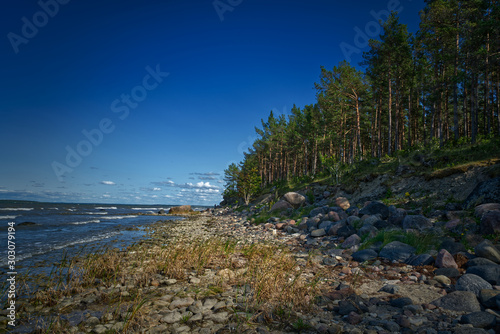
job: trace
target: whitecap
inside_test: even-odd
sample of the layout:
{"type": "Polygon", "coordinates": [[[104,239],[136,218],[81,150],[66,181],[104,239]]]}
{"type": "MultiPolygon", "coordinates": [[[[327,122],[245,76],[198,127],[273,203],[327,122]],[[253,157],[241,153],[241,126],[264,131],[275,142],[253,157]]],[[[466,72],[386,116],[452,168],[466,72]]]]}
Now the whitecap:
{"type": "Polygon", "coordinates": [[[70,223],[73,225],[83,225],[91,223],[100,223],[100,220],[96,219],[94,220],[86,221],[78,222],[70,223]]]}
{"type": "Polygon", "coordinates": [[[105,219],[119,219],[134,218],[139,217],[135,215],[129,215],[127,216],[113,216],[105,217],[105,219]]]}
{"type": "Polygon", "coordinates": [[[34,210],[34,208],[0,208],[1,211],[29,211],[34,210]]]}
{"type": "Polygon", "coordinates": [[[0,216],[0,219],[14,219],[19,216],[0,216]]]}
{"type": "Polygon", "coordinates": [[[96,210],[115,210],[118,208],[116,207],[95,207],[96,210]]]}

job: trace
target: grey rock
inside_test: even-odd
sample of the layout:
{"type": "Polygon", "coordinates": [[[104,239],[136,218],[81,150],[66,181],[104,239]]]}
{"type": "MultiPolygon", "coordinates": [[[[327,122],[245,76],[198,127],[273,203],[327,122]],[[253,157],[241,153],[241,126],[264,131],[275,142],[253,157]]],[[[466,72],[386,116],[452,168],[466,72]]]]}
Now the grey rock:
{"type": "Polygon", "coordinates": [[[438,253],[438,254],[435,261],[435,265],[439,268],[458,268],[458,266],[453,257],[446,249],[441,249],[438,253]]]}
{"type": "Polygon", "coordinates": [[[398,261],[403,262],[412,256],[415,252],[415,248],[413,247],[398,241],[393,241],[383,247],[379,254],[380,257],[385,258],[392,261],[398,261]]]}
{"type": "Polygon", "coordinates": [[[467,267],[470,267],[484,265],[496,265],[496,263],[488,259],[481,257],[478,257],[471,259],[466,263],[467,267]]]}
{"type": "Polygon", "coordinates": [[[498,290],[488,289],[484,289],[480,291],[478,296],[479,300],[484,307],[489,308],[496,308],[497,306],[496,299],[499,294],[500,296],[500,291],[498,290]]]}
{"type": "Polygon", "coordinates": [[[446,240],[441,243],[440,248],[445,249],[450,253],[454,255],[455,254],[461,252],[465,252],[467,251],[463,243],[459,242],[455,242],[454,240],[446,240]]]}
{"type": "Polygon", "coordinates": [[[372,260],[376,259],[378,255],[376,251],[372,249],[367,249],[359,251],[358,251],[352,254],[352,256],[353,260],[359,262],[363,262],[372,260]]]}
{"type": "Polygon", "coordinates": [[[496,210],[500,210],[500,203],[487,203],[485,204],[480,205],[476,207],[475,206],[474,212],[476,217],[480,218],[487,212],[496,210]]]}
{"type": "Polygon", "coordinates": [[[418,255],[412,256],[405,261],[408,264],[413,266],[417,266],[432,265],[435,261],[433,257],[431,255],[427,254],[422,254],[418,255]]]}
{"type": "Polygon", "coordinates": [[[477,256],[486,258],[496,263],[500,263],[500,251],[494,246],[490,240],[485,240],[479,244],[475,247],[475,252],[477,256]]]}
{"type": "Polygon", "coordinates": [[[462,327],[457,327],[459,328],[454,328],[453,331],[454,334],[489,334],[489,332],[484,329],[480,328],[462,327]]]}
{"type": "Polygon", "coordinates": [[[293,207],[291,204],[284,200],[280,200],[273,205],[270,211],[284,211],[288,209],[293,209],[293,207]]]}
{"type": "Polygon", "coordinates": [[[328,231],[328,235],[337,235],[338,230],[341,228],[345,226],[345,222],[340,221],[333,225],[332,226],[328,231]]]}
{"type": "Polygon", "coordinates": [[[223,323],[227,321],[229,317],[228,314],[228,312],[222,312],[218,313],[214,313],[206,317],[205,316],[205,320],[211,320],[217,323],[223,323]]]}
{"type": "Polygon", "coordinates": [[[314,217],[318,215],[319,214],[326,214],[329,210],[329,208],[327,207],[319,207],[310,211],[309,217],[314,217]]]}
{"type": "Polygon", "coordinates": [[[323,229],[326,231],[327,231],[332,227],[334,223],[331,221],[327,221],[329,220],[321,222],[318,226],[318,228],[323,229]]]}
{"type": "Polygon", "coordinates": [[[378,230],[375,226],[371,225],[367,224],[369,225],[365,225],[359,229],[357,234],[363,236],[368,235],[369,238],[371,238],[375,236],[377,234],[378,230]]]}
{"type": "Polygon", "coordinates": [[[387,284],[383,286],[379,291],[386,292],[392,294],[394,294],[398,293],[399,289],[400,288],[396,285],[392,284],[387,284]]]}
{"type": "Polygon", "coordinates": [[[405,306],[414,304],[413,303],[413,302],[410,298],[406,297],[400,297],[402,298],[397,298],[393,299],[390,301],[390,305],[394,307],[402,308],[405,306]]]}
{"type": "Polygon", "coordinates": [[[359,212],[360,215],[373,215],[380,214],[382,219],[387,219],[389,216],[389,208],[384,204],[380,202],[376,201],[372,201],[362,209],[359,212]]]}
{"type": "Polygon", "coordinates": [[[500,266],[496,265],[480,265],[478,266],[474,266],[467,269],[466,273],[470,274],[474,274],[481,277],[482,278],[491,284],[494,285],[500,284],[500,266]]]}
{"type": "Polygon", "coordinates": [[[428,229],[432,227],[432,222],[428,219],[425,217],[421,215],[407,215],[403,220],[402,225],[403,229],[412,229],[416,230],[421,231],[428,229]]]}
{"type": "Polygon", "coordinates": [[[311,232],[311,237],[321,237],[326,235],[326,233],[324,229],[316,229],[311,232]]]}
{"type": "Polygon", "coordinates": [[[445,276],[449,278],[455,278],[460,276],[460,273],[458,269],[454,268],[438,268],[440,269],[436,269],[434,272],[435,275],[440,275],[445,276]]]}
{"type": "Polygon", "coordinates": [[[454,291],[430,303],[436,306],[446,309],[454,311],[475,312],[481,311],[481,307],[479,302],[476,296],[473,292],[467,291],[454,291]]]}
{"type": "Polygon", "coordinates": [[[342,248],[351,248],[351,247],[359,245],[361,241],[361,238],[356,234],[354,234],[345,239],[345,240],[342,244],[342,248]]]}
{"type": "Polygon", "coordinates": [[[356,229],[353,227],[348,225],[344,225],[337,230],[337,235],[340,237],[348,238],[350,236],[356,233],[356,229]]]}
{"type": "Polygon", "coordinates": [[[480,182],[473,190],[468,196],[464,202],[464,208],[469,208],[472,206],[476,206],[480,204],[491,203],[500,203],[500,176],[486,181],[480,182]]]}
{"type": "Polygon", "coordinates": [[[479,276],[472,274],[463,274],[457,281],[455,286],[456,290],[461,291],[469,291],[473,292],[477,296],[479,296],[480,291],[484,289],[492,289],[492,285],[479,276]]]}
{"type": "Polygon", "coordinates": [[[289,192],[285,194],[283,198],[295,208],[299,208],[301,206],[305,203],[306,199],[304,196],[298,193],[294,192],[289,192]]]}
{"type": "Polygon", "coordinates": [[[176,323],[181,321],[182,317],[181,313],[177,312],[173,312],[168,314],[161,319],[164,322],[170,324],[176,323]]]}
{"type": "Polygon", "coordinates": [[[495,211],[491,211],[484,213],[481,219],[480,228],[480,233],[484,235],[500,233],[500,210],[493,210],[495,211]]]}
{"type": "Polygon", "coordinates": [[[461,322],[465,324],[471,324],[476,328],[489,328],[493,327],[496,323],[496,318],[494,315],[487,312],[475,312],[461,316],[461,322]]]}

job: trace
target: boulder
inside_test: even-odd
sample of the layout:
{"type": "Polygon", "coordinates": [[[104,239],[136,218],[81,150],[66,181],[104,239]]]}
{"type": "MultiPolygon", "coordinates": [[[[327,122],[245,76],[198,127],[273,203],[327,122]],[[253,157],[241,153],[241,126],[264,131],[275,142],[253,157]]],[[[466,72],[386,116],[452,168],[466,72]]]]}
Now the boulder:
{"type": "Polygon", "coordinates": [[[479,266],[484,265],[496,265],[496,263],[488,259],[481,257],[477,257],[472,259],[467,262],[467,267],[479,266]]]}
{"type": "Polygon", "coordinates": [[[475,249],[475,252],[477,256],[481,257],[486,258],[496,263],[500,263],[500,251],[493,245],[491,241],[487,240],[484,240],[484,241],[477,245],[475,249]]]}
{"type": "Polygon", "coordinates": [[[466,272],[468,274],[473,274],[479,276],[488,282],[493,285],[497,285],[500,284],[500,266],[498,265],[479,265],[477,266],[469,267],[466,272]]]}
{"type": "Polygon", "coordinates": [[[295,208],[299,208],[301,206],[305,203],[306,199],[304,196],[298,193],[294,192],[289,192],[285,194],[283,198],[295,208]]]}
{"type": "Polygon", "coordinates": [[[317,207],[310,211],[309,217],[314,217],[320,214],[324,214],[328,213],[329,209],[328,207],[317,207]]]}
{"type": "Polygon", "coordinates": [[[491,203],[500,203],[500,176],[492,179],[485,181],[479,183],[468,196],[464,202],[464,208],[468,208],[472,206],[476,206],[480,204],[491,203]]]}
{"type": "Polygon", "coordinates": [[[440,269],[436,269],[434,272],[435,275],[444,276],[451,278],[456,278],[460,276],[460,273],[458,269],[456,268],[438,268],[440,269]]]}
{"type": "Polygon", "coordinates": [[[425,217],[421,215],[408,215],[403,219],[402,224],[403,229],[412,229],[420,231],[427,229],[432,227],[432,224],[430,220],[425,217]]]}
{"type": "Polygon", "coordinates": [[[409,258],[415,253],[416,249],[413,247],[404,243],[397,241],[393,241],[384,246],[381,250],[379,254],[380,257],[387,259],[391,261],[398,261],[403,262],[409,258]]]}
{"type": "Polygon", "coordinates": [[[352,254],[352,256],[353,260],[359,262],[363,262],[376,259],[377,257],[378,256],[376,251],[372,249],[363,249],[365,250],[358,251],[352,254]]]}
{"type": "Polygon", "coordinates": [[[472,313],[463,315],[461,318],[461,323],[466,324],[470,324],[475,328],[489,328],[493,327],[496,323],[496,319],[495,315],[492,314],[487,312],[474,312],[472,313]]]}
{"type": "Polygon", "coordinates": [[[350,208],[350,204],[346,197],[339,197],[335,199],[335,205],[343,209],[344,210],[346,210],[350,208]]]}
{"type": "Polygon", "coordinates": [[[334,211],[330,211],[328,214],[328,219],[331,221],[336,222],[340,220],[340,217],[338,213],[334,211]]]}
{"type": "Polygon", "coordinates": [[[488,289],[484,289],[482,290],[481,290],[478,296],[479,300],[484,307],[489,308],[495,308],[497,307],[496,300],[497,296],[500,294],[500,290],[488,289]]]}
{"type": "Polygon", "coordinates": [[[293,206],[288,202],[284,200],[280,200],[273,205],[270,211],[284,211],[288,209],[293,209],[293,206]]]}
{"type": "Polygon", "coordinates": [[[316,229],[311,232],[311,237],[321,237],[326,235],[326,233],[324,229],[316,229]]]}
{"type": "Polygon", "coordinates": [[[443,249],[441,249],[438,253],[435,263],[435,265],[439,268],[458,268],[458,266],[453,257],[447,250],[443,249]]]}
{"type": "Polygon", "coordinates": [[[345,249],[350,248],[354,246],[358,246],[361,242],[361,238],[356,234],[354,234],[345,239],[346,240],[342,243],[341,247],[345,249]]]}
{"type": "Polygon", "coordinates": [[[500,233],[500,210],[492,210],[494,211],[489,211],[483,214],[481,218],[480,229],[480,233],[484,235],[500,233]]]}
{"type": "Polygon", "coordinates": [[[474,211],[475,211],[475,216],[479,218],[480,218],[484,215],[483,214],[489,211],[500,210],[500,203],[485,203],[487,204],[482,204],[476,207],[474,211]]]}
{"type": "Polygon", "coordinates": [[[191,205],[181,205],[183,206],[179,206],[170,208],[169,213],[170,214],[183,214],[192,212],[191,205]]]}
{"type": "Polygon", "coordinates": [[[418,255],[412,256],[405,261],[408,264],[414,266],[421,266],[430,265],[434,264],[435,260],[434,259],[431,255],[427,254],[422,254],[418,255]]]}
{"type": "Polygon", "coordinates": [[[479,302],[476,296],[473,292],[467,291],[454,291],[430,303],[436,306],[449,310],[453,311],[466,312],[477,312],[481,311],[481,307],[479,302]]]}
{"type": "Polygon", "coordinates": [[[389,208],[384,204],[380,202],[376,201],[372,201],[362,209],[359,212],[360,215],[373,215],[380,214],[382,219],[387,219],[389,216],[389,208]]]}
{"type": "Polygon", "coordinates": [[[479,276],[472,274],[463,274],[457,281],[455,286],[456,290],[461,291],[468,291],[472,292],[477,296],[479,296],[480,291],[484,289],[493,289],[492,285],[479,276]]]}

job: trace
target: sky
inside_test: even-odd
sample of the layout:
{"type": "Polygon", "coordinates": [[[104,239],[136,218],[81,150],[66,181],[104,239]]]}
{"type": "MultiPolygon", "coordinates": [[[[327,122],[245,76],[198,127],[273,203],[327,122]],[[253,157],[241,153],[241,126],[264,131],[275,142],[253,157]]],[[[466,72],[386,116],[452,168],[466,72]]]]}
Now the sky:
{"type": "Polygon", "coordinates": [[[288,114],[294,104],[301,107],[315,102],[314,82],[319,81],[320,65],[330,69],[345,59],[358,68],[369,38],[376,38],[381,30],[378,20],[386,18],[390,10],[398,10],[401,23],[407,24],[410,32],[417,32],[420,12],[424,7],[424,0],[346,1],[318,0],[195,0],[191,1],[149,0],[15,0],[4,4],[0,17],[0,199],[32,200],[52,202],[215,205],[221,201],[224,187],[223,174],[229,163],[238,163],[256,138],[255,130],[272,110],[275,115],[288,114]]]}

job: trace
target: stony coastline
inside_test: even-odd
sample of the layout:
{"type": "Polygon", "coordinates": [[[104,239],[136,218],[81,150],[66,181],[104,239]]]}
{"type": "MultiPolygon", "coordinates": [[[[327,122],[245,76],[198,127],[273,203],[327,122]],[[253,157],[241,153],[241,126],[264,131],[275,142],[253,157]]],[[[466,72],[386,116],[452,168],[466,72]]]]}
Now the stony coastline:
{"type": "MultiPolygon", "coordinates": [[[[75,262],[75,268],[82,267],[98,273],[85,283],[62,283],[58,291],[51,280],[29,300],[19,300],[18,327],[7,329],[20,333],[38,332],[69,333],[404,333],[493,333],[499,332],[500,316],[500,252],[494,243],[484,236],[497,233],[500,225],[500,203],[485,203],[468,211],[455,207],[423,213],[421,209],[409,210],[386,205],[378,201],[366,202],[363,208],[351,207],[346,198],[330,198],[331,205],[309,205],[309,213],[296,221],[287,216],[293,210],[277,211],[264,223],[256,225],[253,211],[222,208],[188,216],[183,221],[157,222],[149,227],[149,237],[126,250],[118,251],[111,250],[96,257],[90,265],[82,259],[75,262]],[[437,246],[418,249],[428,235],[437,236],[437,246]],[[384,230],[395,241],[366,243],[371,238],[375,239],[384,230]],[[269,257],[269,262],[254,265],[263,257],[269,257]],[[417,236],[416,245],[408,241],[410,235],[417,236]],[[277,269],[282,263],[290,265],[281,271],[277,269]],[[259,293],[269,300],[259,299],[259,293]]],[[[304,201],[299,193],[283,198],[293,207],[297,199],[304,201]]],[[[6,324],[5,311],[1,321],[6,324]]]]}

